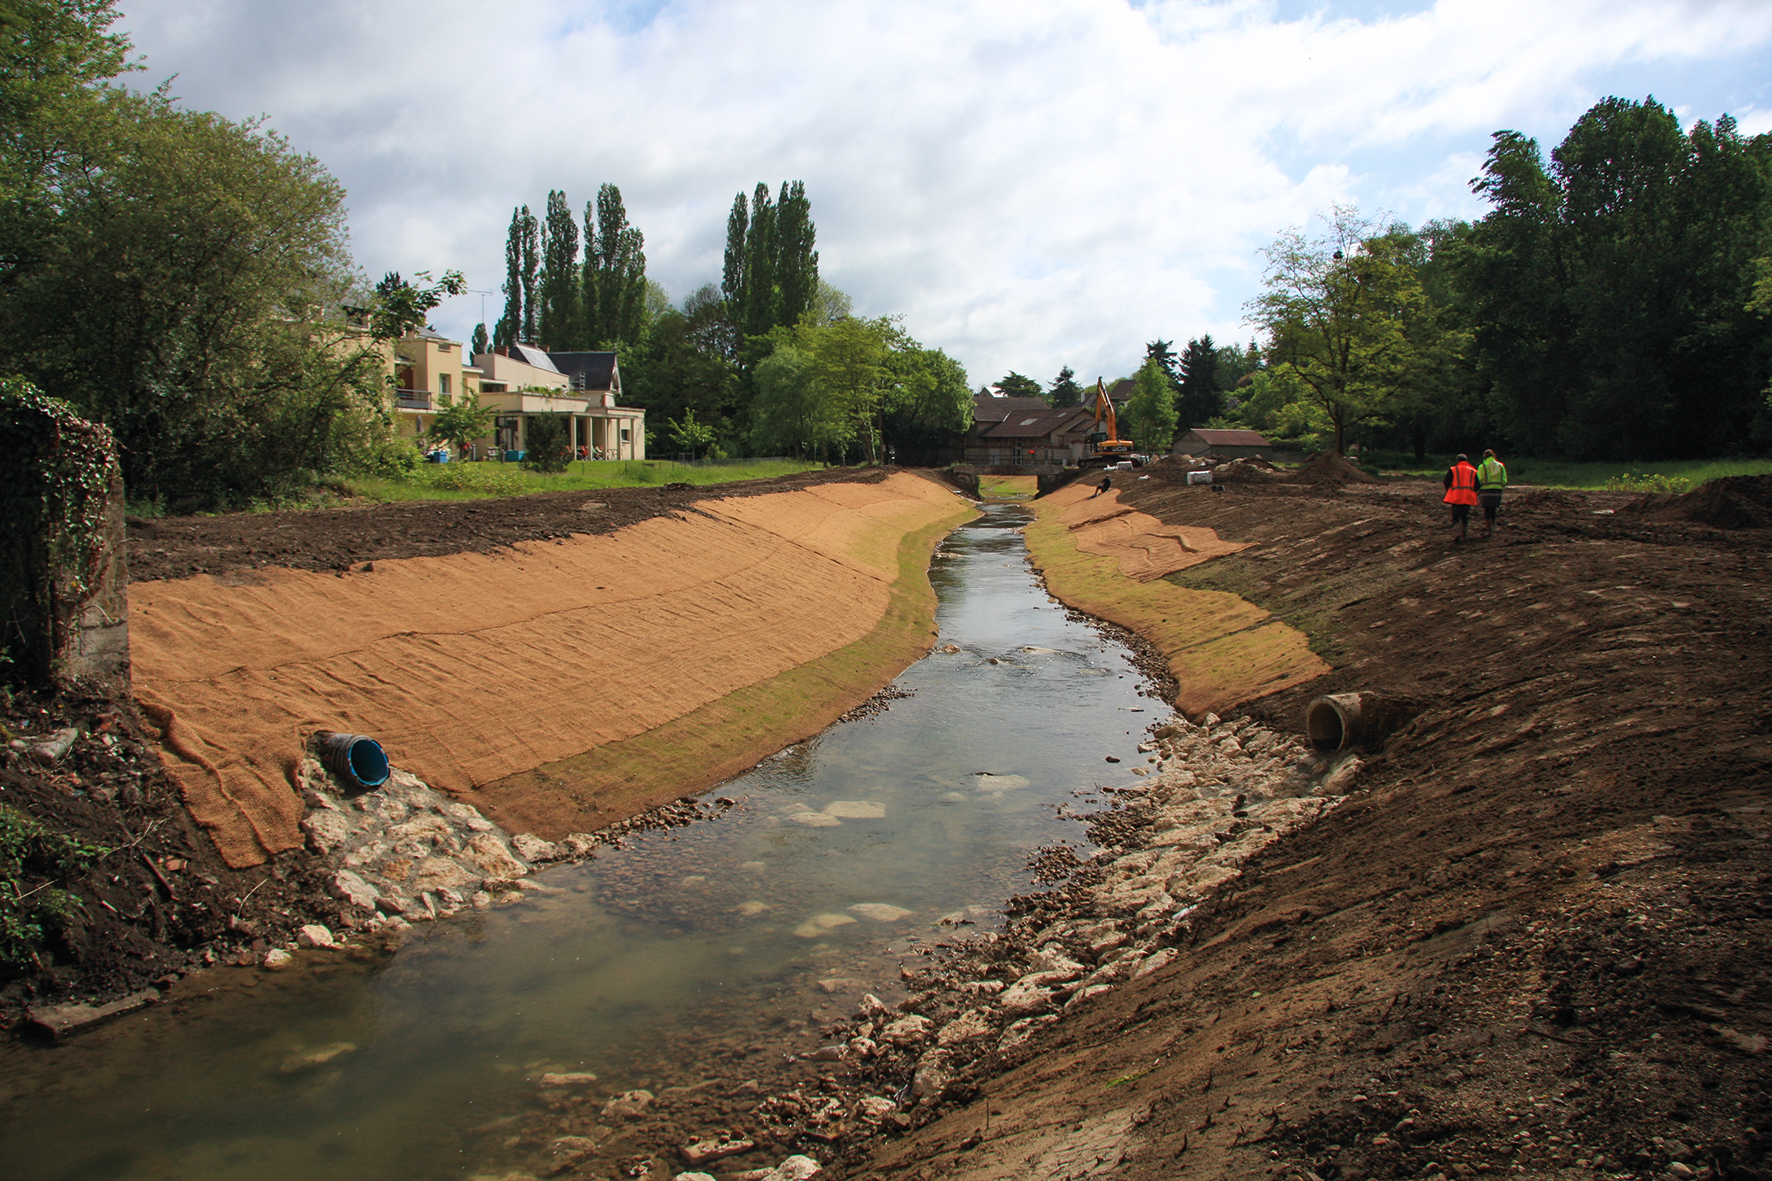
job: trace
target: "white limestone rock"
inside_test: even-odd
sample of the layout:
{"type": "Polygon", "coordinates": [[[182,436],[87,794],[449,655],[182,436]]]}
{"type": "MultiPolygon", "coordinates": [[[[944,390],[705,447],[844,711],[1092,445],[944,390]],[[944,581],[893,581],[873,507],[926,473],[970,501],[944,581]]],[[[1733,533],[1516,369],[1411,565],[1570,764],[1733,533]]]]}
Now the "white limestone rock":
{"type": "Polygon", "coordinates": [[[333,934],[326,926],[318,924],[309,924],[301,927],[297,934],[297,942],[300,946],[312,948],[329,948],[337,945],[333,934]]]}
{"type": "Polygon", "coordinates": [[[822,811],[827,815],[841,819],[878,819],[886,817],[885,805],[872,801],[837,800],[827,805],[822,811]]]}
{"type": "Polygon", "coordinates": [[[511,846],[517,856],[530,863],[552,862],[564,859],[565,854],[556,843],[544,840],[530,833],[521,833],[514,836],[511,841],[511,846]]]}
{"type": "Polygon", "coordinates": [[[893,905],[880,903],[859,903],[846,908],[850,911],[872,921],[885,923],[894,922],[913,913],[911,910],[893,905]]]}

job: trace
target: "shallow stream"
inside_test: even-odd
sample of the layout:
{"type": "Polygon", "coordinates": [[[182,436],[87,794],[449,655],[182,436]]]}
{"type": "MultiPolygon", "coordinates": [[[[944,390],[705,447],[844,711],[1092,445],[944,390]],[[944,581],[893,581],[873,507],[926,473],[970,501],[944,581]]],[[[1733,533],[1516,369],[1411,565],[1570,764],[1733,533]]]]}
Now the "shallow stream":
{"type": "Polygon", "coordinates": [[[710,822],[636,837],[588,862],[546,871],[523,902],[412,929],[397,952],[305,952],[296,970],[218,969],[182,981],[166,1003],[52,1048],[17,1043],[0,1049],[0,1173],[14,1181],[103,1178],[257,1181],[501,1176],[500,1129],[534,1106],[542,1071],[594,1071],[610,1091],[669,1088],[813,1049],[819,1022],[839,1017],[860,986],[886,995],[897,986],[897,964],[921,944],[993,925],[1006,898],[1031,886],[1026,859],[1037,846],[1082,840],[1061,809],[1130,779],[1143,731],[1168,710],[1146,696],[1126,652],[1049,599],[1026,564],[1021,506],[997,504],[946,539],[929,575],[939,596],[937,648],[895,682],[906,695],[879,714],[838,724],[714,791],[739,803],[710,822]]]}

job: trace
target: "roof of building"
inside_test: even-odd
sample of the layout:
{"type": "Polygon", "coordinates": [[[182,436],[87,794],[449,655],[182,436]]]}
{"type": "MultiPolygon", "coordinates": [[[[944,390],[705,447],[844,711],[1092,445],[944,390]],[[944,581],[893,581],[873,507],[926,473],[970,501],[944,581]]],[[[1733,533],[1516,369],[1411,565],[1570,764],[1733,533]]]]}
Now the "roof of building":
{"type": "Polygon", "coordinates": [[[1001,423],[1016,414],[1026,415],[1051,409],[1043,399],[1032,397],[1009,397],[984,394],[978,394],[973,397],[975,423],[982,425],[988,423],[1001,423]]]}
{"type": "Polygon", "coordinates": [[[1079,407],[1057,408],[1042,407],[1038,410],[1016,414],[1003,421],[979,432],[982,436],[992,438],[1022,438],[1047,437],[1080,420],[1092,420],[1094,414],[1079,407]]]}
{"type": "Polygon", "coordinates": [[[1243,447],[1272,447],[1270,441],[1257,431],[1244,429],[1193,428],[1188,433],[1211,445],[1243,447]]]}
{"type": "Polygon", "coordinates": [[[550,358],[549,354],[534,344],[514,343],[506,350],[502,350],[511,358],[544,370],[557,373],[561,372],[550,358]]]}
{"type": "Polygon", "coordinates": [[[572,379],[573,389],[600,390],[612,389],[617,368],[617,354],[613,351],[567,351],[547,354],[558,371],[572,379]]]}

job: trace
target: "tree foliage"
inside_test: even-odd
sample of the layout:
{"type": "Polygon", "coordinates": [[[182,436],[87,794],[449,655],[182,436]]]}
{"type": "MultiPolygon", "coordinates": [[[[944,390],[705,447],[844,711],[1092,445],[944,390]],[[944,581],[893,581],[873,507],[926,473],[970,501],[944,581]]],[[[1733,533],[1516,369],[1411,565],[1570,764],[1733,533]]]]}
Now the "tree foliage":
{"type": "Polygon", "coordinates": [[[1515,448],[1609,459],[1714,454],[1739,448],[1763,409],[1762,391],[1772,370],[1772,342],[1749,306],[1756,277],[1754,260],[1772,251],[1772,136],[1745,138],[1728,115],[1682,132],[1676,115],[1656,102],[1608,98],[1585,112],[1545,164],[1535,141],[1514,131],[1497,132],[1475,191],[1492,205],[1458,255],[1455,277],[1475,343],[1478,379],[1497,430],[1515,448]]]}
{"type": "Polygon", "coordinates": [[[736,194],[729,217],[721,287],[734,331],[733,347],[740,351],[744,338],[765,336],[774,328],[794,325],[817,307],[821,290],[815,227],[803,181],[783,181],[777,198],[773,198],[767,185],[759,182],[747,204],[745,193],[736,194]]]}
{"type": "Polygon", "coordinates": [[[1045,399],[1046,393],[1038,381],[1013,370],[995,383],[996,388],[1004,397],[1027,397],[1045,399]]]}
{"type": "Polygon", "coordinates": [[[634,345],[641,340],[646,320],[648,287],[645,275],[644,234],[629,223],[619,187],[607,182],[600,187],[594,207],[588,202],[584,212],[586,252],[580,289],[585,321],[574,347],[596,349],[634,345]]]}
{"type": "Polygon", "coordinates": [[[552,473],[564,471],[573,459],[574,453],[571,437],[571,416],[559,413],[542,413],[527,416],[524,460],[524,466],[537,472],[552,473]]]}
{"type": "Polygon", "coordinates": [[[1049,404],[1056,408],[1067,408],[1082,405],[1084,394],[1082,387],[1076,382],[1074,372],[1068,365],[1061,368],[1059,375],[1050,383],[1047,398],[1049,404]]]}
{"type": "Polygon", "coordinates": [[[1269,261],[1264,293],[1248,304],[1249,317],[1267,333],[1269,365],[1285,368],[1301,382],[1332,424],[1336,453],[1344,452],[1348,425],[1383,421],[1408,360],[1405,322],[1424,298],[1417,275],[1396,241],[1378,236],[1377,227],[1349,206],[1333,207],[1327,235],[1310,240],[1298,229],[1289,230],[1263,252],[1269,261]]]}
{"type": "Polygon", "coordinates": [[[1174,392],[1170,376],[1156,356],[1147,357],[1135,376],[1133,393],[1126,405],[1125,418],[1130,435],[1139,449],[1145,453],[1167,454],[1173,444],[1178,421],[1174,392]]]}

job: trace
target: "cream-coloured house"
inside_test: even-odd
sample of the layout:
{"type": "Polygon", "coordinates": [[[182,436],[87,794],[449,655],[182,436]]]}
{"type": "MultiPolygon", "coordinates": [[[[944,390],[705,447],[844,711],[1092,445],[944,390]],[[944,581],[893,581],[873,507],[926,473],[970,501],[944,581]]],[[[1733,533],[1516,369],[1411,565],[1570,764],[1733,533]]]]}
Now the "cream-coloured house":
{"type": "Polygon", "coordinates": [[[506,454],[526,450],[528,420],[533,414],[562,413],[572,416],[572,444],[590,458],[641,460],[645,458],[645,410],[617,405],[620,392],[619,369],[615,353],[549,353],[533,345],[519,344],[475,356],[474,365],[482,402],[499,410],[490,444],[506,454]]]}
{"type": "Polygon", "coordinates": [[[461,344],[430,333],[412,332],[394,343],[394,410],[399,433],[405,437],[423,436],[437,408],[458,397],[480,392],[481,371],[469,362],[461,344]]]}

